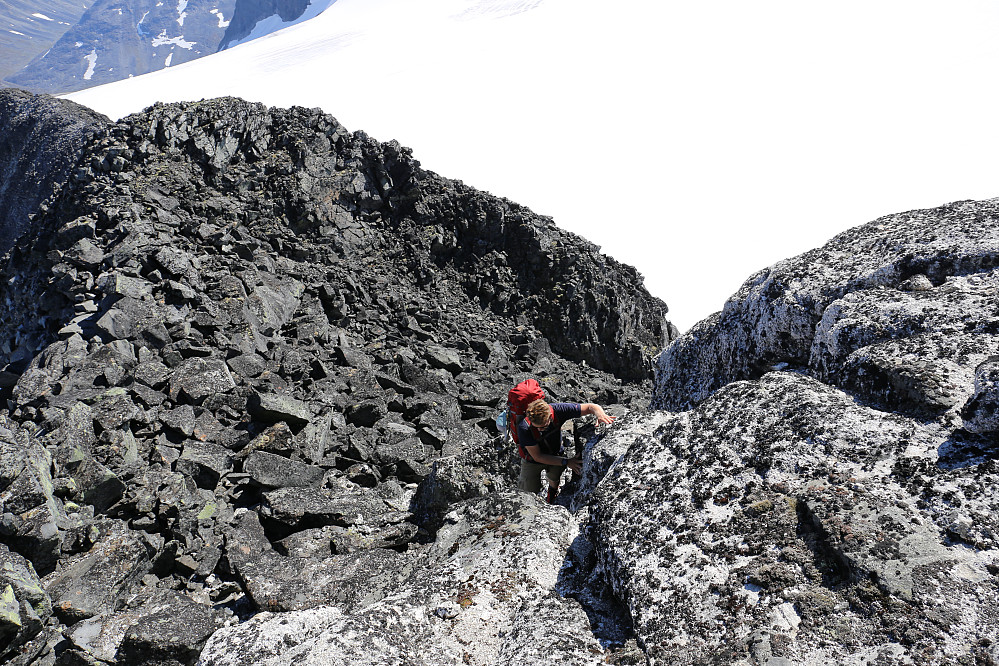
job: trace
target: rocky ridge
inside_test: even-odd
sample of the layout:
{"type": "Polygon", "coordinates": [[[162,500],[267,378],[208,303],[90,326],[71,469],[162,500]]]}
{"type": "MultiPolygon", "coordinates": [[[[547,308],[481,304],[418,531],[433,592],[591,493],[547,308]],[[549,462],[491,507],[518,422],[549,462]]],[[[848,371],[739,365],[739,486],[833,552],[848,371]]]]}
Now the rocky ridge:
{"type": "MultiPolygon", "coordinates": [[[[513,381],[538,376],[551,396],[641,409],[647,402],[652,354],[674,336],[662,303],[646,294],[637,273],[522,207],[422,170],[406,148],[351,132],[315,109],[271,109],[232,98],[182,105],[159,105],[115,124],[101,119],[74,166],[4,259],[0,305],[0,394],[8,406],[0,421],[0,592],[4,594],[0,630],[8,663],[188,663],[260,658],[224,647],[268,622],[308,624],[319,650],[349,650],[350,630],[378,626],[404,656],[420,653],[409,640],[437,640],[441,652],[425,663],[516,663],[531,647],[503,638],[534,632],[523,604],[572,626],[574,650],[589,664],[607,649],[594,638],[584,607],[554,592],[576,524],[563,509],[509,491],[516,469],[510,450],[497,441],[493,419],[513,381]],[[546,534],[526,551],[500,557],[498,550],[521,549],[525,532],[546,534]],[[462,643],[473,625],[481,632],[480,648],[462,643]],[[320,628],[342,626],[338,648],[320,628]]],[[[610,610],[607,632],[627,638],[627,621],[610,610]]]]}

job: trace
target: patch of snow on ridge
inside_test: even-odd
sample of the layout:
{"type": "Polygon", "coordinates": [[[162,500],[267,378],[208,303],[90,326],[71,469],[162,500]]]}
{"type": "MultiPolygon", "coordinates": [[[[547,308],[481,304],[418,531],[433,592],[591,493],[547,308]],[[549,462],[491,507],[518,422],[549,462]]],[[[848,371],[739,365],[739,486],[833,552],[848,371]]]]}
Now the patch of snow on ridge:
{"type": "Polygon", "coordinates": [[[177,10],[178,16],[177,22],[182,28],[186,17],[186,13],[185,10],[188,4],[188,0],[178,0],[177,10]]]}
{"type": "Polygon", "coordinates": [[[218,8],[212,9],[209,13],[216,15],[219,21],[218,26],[220,28],[225,28],[230,25],[231,21],[226,21],[223,14],[218,8]]]}
{"type": "Polygon", "coordinates": [[[90,54],[84,56],[84,59],[88,61],[89,64],[87,69],[83,76],[84,80],[91,80],[95,70],[97,59],[96,49],[93,49],[90,54]]]}
{"type": "Polygon", "coordinates": [[[171,65],[173,53],[172,51],[166,58],[164,65],[165,67],[169,67],[171,65]]]}
{"type": "Polygon", "coordinates": [[[8,30],[10,33],[22,36],[27,36],[23,33],[19,32],[15,30],[8,30]]]}
{"type": "Polygon", "coordinates": [[[37,12],[32,14],[33,17],[36,17],[45,20],[50,21],[55,20],[43,14],[37,12]]]}
{"type": "Polygon", "coordinates": [[[188,50],[191,50],[196,43],[194,42],[189,42],[184,39],[183,35],[175,37],[169,38],[166,35],[166,30],[164,29],[152,42],[152,46],[158,46],[166,44],[172,44],[188,50]]]}

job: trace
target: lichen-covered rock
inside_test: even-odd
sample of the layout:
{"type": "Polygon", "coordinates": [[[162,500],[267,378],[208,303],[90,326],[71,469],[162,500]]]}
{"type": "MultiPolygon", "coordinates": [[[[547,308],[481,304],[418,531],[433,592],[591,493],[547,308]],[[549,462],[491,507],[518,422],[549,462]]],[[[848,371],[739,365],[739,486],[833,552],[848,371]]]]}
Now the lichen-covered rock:
{"type": "Polygon", "coordinates": [[[69,624],[102,613],[115,610],[134,583],[150,570],[157,549],[155,542],[142,533],[137,533],[114,521],[110,528],[90,550],[72,559],[61,569],[45,577],[43,583],[46,592],[52,599],[55,612],[69,624]]]}
{"type": "Polygon", "coordinates": [[[996,473],[991,454],[976,454],[978,442],[948,428],[861,406],[840,390],[796,373],[772,372],[755,381],[736,382],[722,388],[690,412],[651,416],[644,431],[629,419],[595,448],[624,451],[589,497],[597,566],[629,609],[640,643],[653,664],[760,663],[775,657],[796,664],[849,663],[952,663],[957,659],[987,659],[988,646],[997,640],[999,590],[994,577],[999,530],[994,513],[996,473]]]}
{"type": "Polygon", "coordinates": [[[547,506],[531,496],[515,492],[497,493],[459,504],[448,516],[436,542],[423,553],[405,556],[407,576],[376,598],[367,599],[349,609],[336,606],[272,615],[265,612],[240,625],[219,630],[211,637],[200,657],[205,666],[256,664],[434,664],[522,664],[524,659],[545,654],[566,664],[594,664],[603,662],[602,646],[593,638],[586,616],[576,602],[553,595],[566,549],[574,536],[574,522],[564,508],[547,506]]]}
{"type": "Polygon", "coordinates": [[[197,663],[203,645],[221,623],[221,614],[210,606],[196,602],[185,596],[171,591],[157,595],[135,611],[135,621],[126,631],[115,655],[115,663],[125,665],[190,666],[197,663]]]}
{"type": "Polygon", "coordinates": [[[98,663],[179,665],[195,663],[205,641],[221,624],[222,616],[220,612],[172,590],[160,590],[152,592],[144,591],[129,601],[128,606],[117,612],[109,612],[77,622],[65,633],[72,647],[63,646],[62,660],[68,662],[74,658],[80,662],[87,663],[98,659],[98,663]]]}
{"type": "Polygon", "coordinates": [[[999,252],[999,200],[958,202],[935,209],[912,211],[889,216],[842,233],[820,248],[777,264],[752,276],[719,312],[696,326],[659,356],[653,404],[669,409],[686,409],[732,381],[757,377],[776,365],[807,368],[819,378],[887,408],[935,418],[964,404],[971,392],[975,366],[999,350],[995,304],[999,252]]]}
{"type": "Polygon", "coordinates": [[[63,503],[55,496],[51,473],[52,461],[49,452],[28,431],[0,415],[0,540],[13,550],[31,561],[36,571],[46,573],[52,569],[60,554],[63,531],[75,522],[66,515],[63,503]]]}
{"type": "Polygon", "coordinates": [[[52,613],[52,604],[30,562],[0,544],[0,647],[0,659],[4,659],[12,651],[25,644],[40,632],[52,613]]]}
{"type": "Polygon", "coordinates": [[[999,431],[999,356],[992,356],[978,366],[975,371],[974,392],[962,409],[962,413],[967,429],[973,432],[988,434],[995,436],[999,431]]]}

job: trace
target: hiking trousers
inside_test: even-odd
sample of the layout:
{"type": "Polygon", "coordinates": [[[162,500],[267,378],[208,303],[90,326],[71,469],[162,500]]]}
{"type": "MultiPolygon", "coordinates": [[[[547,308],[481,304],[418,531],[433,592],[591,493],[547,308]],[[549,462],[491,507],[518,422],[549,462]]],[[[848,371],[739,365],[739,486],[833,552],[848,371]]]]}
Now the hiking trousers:
{"type": "Polygon", "coordinates": [[[521,466],[518,485],[519,490],[532,493],[539,493],[541,490],[541,481],[540,476],[543,470],[549,482],[553,487],[558,488],[561,476],[566,468],[559,465],[545,465],[529,461],[525,459],[521,459],[521,466]]]}

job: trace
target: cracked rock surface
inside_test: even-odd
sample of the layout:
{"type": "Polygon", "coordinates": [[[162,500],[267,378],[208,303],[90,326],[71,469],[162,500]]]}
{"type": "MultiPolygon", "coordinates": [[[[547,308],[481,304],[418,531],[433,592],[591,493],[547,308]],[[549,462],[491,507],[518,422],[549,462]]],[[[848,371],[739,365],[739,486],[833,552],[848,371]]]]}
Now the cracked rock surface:
{"type": "Polygon", "coordinates": [[[638,642],[651,664],[925,664],[988,663],[997,660],[999,543],[995,413],[995,362],[999,331],[999,200],[968,202],[890,216],[841,234],[827,245],[759,272],[717,313],[677,340],[659,357],[653,403],[670,411],[630,415],[587,449],[587,475],[573,505],[590,516],[582,530],[592,538],[591,575],[604,577],[631,614],[638,642]]]}

